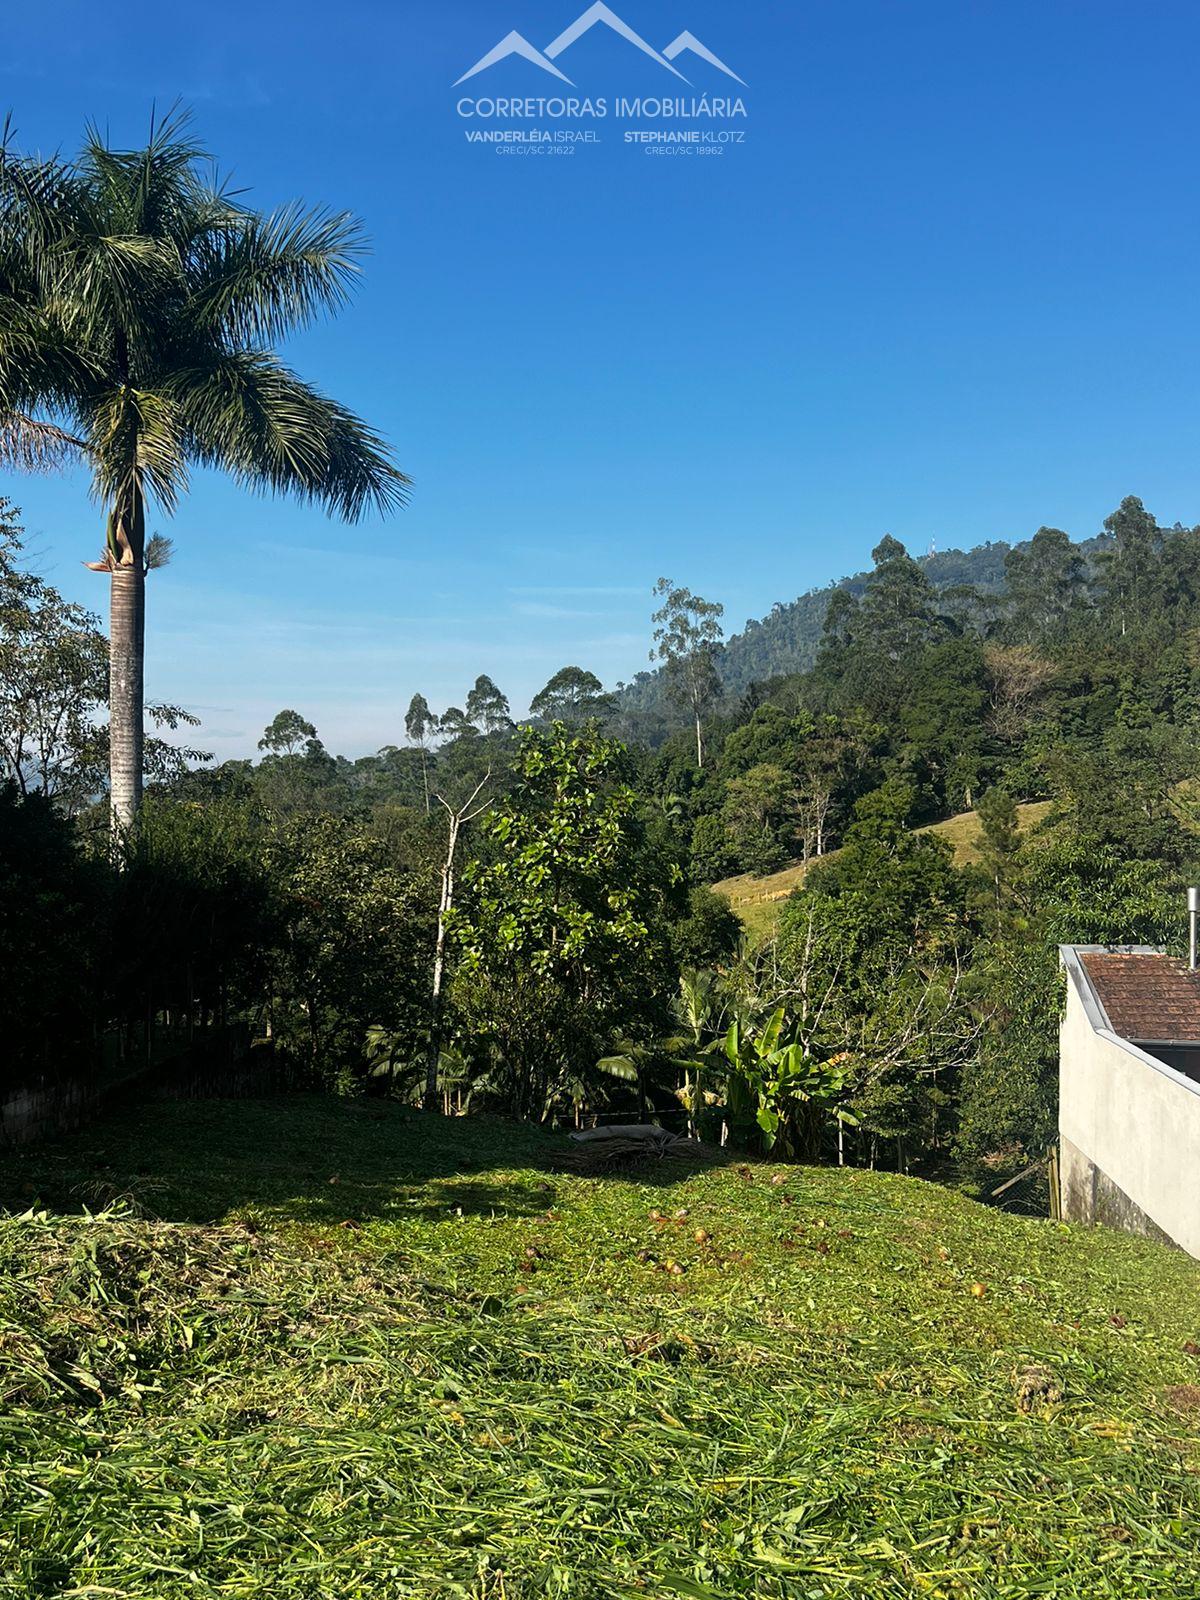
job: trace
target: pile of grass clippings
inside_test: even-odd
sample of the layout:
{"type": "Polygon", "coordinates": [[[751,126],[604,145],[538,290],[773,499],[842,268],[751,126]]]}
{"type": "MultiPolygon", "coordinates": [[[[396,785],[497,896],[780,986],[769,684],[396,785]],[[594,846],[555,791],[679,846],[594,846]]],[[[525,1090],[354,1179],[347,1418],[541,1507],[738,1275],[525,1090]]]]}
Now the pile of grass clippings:
{"type": "Polygon", "coordinates": [[[1200,1592],[1200,1268],[1180,1254],[1133,1238],[1008,1217],[916,1180],[862,1173],[718,1163],[588,1178],[559,1168],[566,1141],[497,1123],[426,1121],[396,1109],[300,1099],[171,1105],[2,1164],[0,1190],[12,1208],[0,1226],[0,1588],[3,1596],[258,1597],[292,1600],[390,1600],[394,1597],[843,1597],[1192,1596],[1200,1592]]]}

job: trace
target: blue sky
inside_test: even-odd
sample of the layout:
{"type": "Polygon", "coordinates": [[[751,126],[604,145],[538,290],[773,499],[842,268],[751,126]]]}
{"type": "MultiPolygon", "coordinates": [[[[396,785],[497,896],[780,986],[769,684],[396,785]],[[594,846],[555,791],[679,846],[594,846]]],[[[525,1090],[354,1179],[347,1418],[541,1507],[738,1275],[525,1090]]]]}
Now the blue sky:
{"type": "MultiPolygon", "coordinates": [[[[331,747],[354,755],[403,738],[403,709],[417,688],[441,709],[487,671],[519,710],[557,666],[577,661],[613,683],[646,665],[652,584],[663,573],[725,603],[730,626],[863,564],[884,531],[920,549],[1028,536],[1044,521],[1087,536],[1125,493],[1139,493],[1163,521],[1200,521],[1200,384],[1194,91],[1200,12],[1192,1],[818,0],[795,4],[620,0],[613,9],[659,51],[686,27],[745,80],[744,89],[692,57],[687,88],[610,31],[597,26],[559,59],[575,90],[515,58],[455,90],[452,83],[513,28],[541,50],[586,8],[587,0],[458,0],[172,6],[63,0],[50,27],[27,8],[6,16],[0,90],[26,146],[69,148],[89,117],[126,143],[143,135],[152,101],[188,100],[209,148],[264,207],[299,197],[359,212],[373,241],[359,294],[342,317],[293,341],[288,359],[383,430],[416,483],[411,507],[391,521],[344,528],[303,507],[255,499],[206,474],[170,524],[177,558],[150,582],[148,689],[201,715],[199,742],[223,755],[249,753],[264,723],[284,704],[309,714],[331,747]],[[507,157],[465,140],[460,95],[743,95],[747,116],[735,123],[596,122],[601,141],[566,158],[507,157]],[[718,157],[662,158],[624,143],[625,127],[738,127],[745,142],[718,157]]],[[[101,519],[80,480],[0,482],[23,509],[40,568],[73,597],[105,609],[105,582],[81,569],[100,544],[101,519]]]]}

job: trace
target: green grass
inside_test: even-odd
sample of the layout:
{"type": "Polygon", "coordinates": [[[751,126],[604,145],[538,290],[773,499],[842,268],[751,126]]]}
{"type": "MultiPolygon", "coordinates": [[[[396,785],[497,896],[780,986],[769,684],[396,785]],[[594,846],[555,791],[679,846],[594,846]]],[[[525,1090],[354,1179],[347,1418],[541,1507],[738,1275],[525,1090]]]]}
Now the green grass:
{"type": "Polygon", "coordinates": [[[281,1600],[702,1596],[806,1597],[1194,1596],[1200,1592],[1200,1358],[1200,1267],[1180,1254],[1131,1237],[1012,1218],[920,1181],[862,1172],[667,1162],[637,1177],[585,1177],[562,1167],[565,1140],[495,1122],[425,1120],[395,1107],[311,1099],[165,1104],[0,1164],[0,1197],[17,1212],[0,1223],[0,1588],[4,1596],[257,1597],[281,1600]]]}
{"type": "MultiPolygon", "coordinates": [[[[752,874],[743,874],[712,884],[713,890],[728,900],[755,943],[763,942],[775,932],[783,902],[803,883],[811,863],[795,862],[776,872],[759,877],[752,874]]],[[[918,830],[943,838],[952,848],[956,865],[960,867],[978,860],[982,829],[977,813],[972,810],[918,830]]],[[[1050,811],[1050,801],[1022,803],[1017,809],[1021,829],[1027,831],[1043,819],[1050,811]]],[[[838,851],[832,851],[824,859],[834,859],[838,851]]]]}

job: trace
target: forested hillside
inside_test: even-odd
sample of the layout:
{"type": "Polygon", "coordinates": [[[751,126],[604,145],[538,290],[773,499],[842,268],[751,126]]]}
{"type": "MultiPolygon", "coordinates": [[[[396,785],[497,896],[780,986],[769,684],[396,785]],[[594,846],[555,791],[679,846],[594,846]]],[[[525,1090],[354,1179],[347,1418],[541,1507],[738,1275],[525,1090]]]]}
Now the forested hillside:
{"type": "MultiPolygon", "coordinates": [[[[783,675],[805,672],[815,666],[830,596],[840,588],[857,597],[862,595],[870,575],[864,570],[825,588],[811,589],[790,602],[777,602],[763,619],[748,619],[742,632],[732,634],[719,652],[719,668],[724,694],[734,701],[755,684],[783,675]]],[[[1013,546],[1003,541],[991,541],[968,550],[950,549],[919,555],[915,559],[934,589],[940,592],[968,586],[985,596],[1002,596],[1006,588],[1005,562],[1010,549],[1026,552],[1029,542],[1013,546]]],[[[632,713],[643,714],[648,729],[660,718],[668,724],[674,717],[667,694],[666,676],[662,671],[642,671],[620,689],[620,703],[632,713]]],[[[1100,546],[1101,540],[1087,540],[1076,546],[1089,566],[1100,546]]]]}
{"type": "Polygon", "coordinates": [[[1048,527],[1023,546],[975,553],[977,584],[950,552],[931,570],[886,537],[862,580],[829,593],[814,665],[732,694],[722,679],[718,603],[664,582],[650,623],[676,725],[655,737],[579,663],[554,673],[519,726],[500,685],[480,671],[458,704],[435,712],[419,692],[396,707],[396,742],[355,761],[334,754],[301,710],[284,709],[262,733],[258,759],[211,765],[154,744],[147,805],[114,854],[103,791],[104,642],[93,621],[24,568],[14,514],[0,531],[0,751],[10,782],[0,792],[0,959],[7,973],[8,1084],[146,1066],[173,1040],[220,1039],[239,1029],[295,1083],[551,1122],[601,1115],[656,1116],[751,1151],[920,1172],[988,1189],[1043,1154],[1055,1134],[1059,942],[1180,942],[1184,885],[1200,878],[1200,530],[1163,526],[1130,496],[1088,549],[1048,527]],[[776,873],[799,861],[768,942],[752,949],[714,882],[776,873]],[[943,822],[974,813],[975,847],[956,857],[943,822]]]}

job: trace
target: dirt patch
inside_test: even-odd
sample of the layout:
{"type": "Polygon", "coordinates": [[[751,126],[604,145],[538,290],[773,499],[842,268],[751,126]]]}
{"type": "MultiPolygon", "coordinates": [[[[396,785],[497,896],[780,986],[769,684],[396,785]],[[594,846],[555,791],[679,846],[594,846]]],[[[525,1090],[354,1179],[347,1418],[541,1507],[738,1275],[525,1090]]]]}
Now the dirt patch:
{"type": "Polygon", "coordinates": [[[1188,1384],[1169,1387],[1164,1392],[1164,1399],[1171,1408],[1182,1415],[1200,1418],[1200,1386],[1188,1384]]]}

